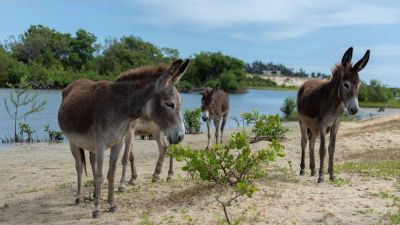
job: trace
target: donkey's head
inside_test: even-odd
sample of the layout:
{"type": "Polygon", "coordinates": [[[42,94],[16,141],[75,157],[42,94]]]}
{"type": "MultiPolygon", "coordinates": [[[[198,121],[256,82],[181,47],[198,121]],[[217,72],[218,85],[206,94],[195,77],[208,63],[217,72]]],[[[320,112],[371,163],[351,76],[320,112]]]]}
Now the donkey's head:
{"type": "Polygon", "coordinates": [[[207,87],[201,92],[202,96],[201,103],[202,117],[203,121],[207,121],[209,119],[210,113],[211,110],[215,99],[215,95],[217,92],[219,88],[220,87],[212,88],[207,87]]]}
{"type": "Polygon", "coordinates": [[[154,121],[163,133],[168,137],[168,141],[172,144],[176,144],[182,141],[184,137],[185,130],[180,110],[181,106],[181,97],[175,86],[185,72],[190,62],[188,59],[184,61],[180,60],[175,61],[157,80],[154,87],[154,92],[151,96],[150,99],[146,105],[145,113],[150,119],[154,121]]]}
{"type": "Polygon", "coordinates": [[[353,50],[351,46],[344,54],[340,65],[337,66],[337,70],[338,74],[336,74],[340,80],[338,92],[339,96],[346,108],[349,113],[353,115],[357,113],[359,109],[358,100],[358,93],[361,82],[359,78],[359,72],[367,65],[369,58],[370,54],[370,50],[367,50],[364,56],[353,66],[351,62],[353,50]]]}

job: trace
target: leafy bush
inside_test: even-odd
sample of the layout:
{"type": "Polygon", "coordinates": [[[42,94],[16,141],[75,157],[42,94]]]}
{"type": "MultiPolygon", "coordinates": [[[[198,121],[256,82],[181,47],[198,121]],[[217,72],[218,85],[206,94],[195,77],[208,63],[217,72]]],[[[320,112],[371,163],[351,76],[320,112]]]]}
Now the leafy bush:
{"type": "Polygon", "coordinates": [[[260,139],[277,140],[284,137],[285,133],[289,132],[288,131],[288,128],[284,127],[281,122],[280,119],[279,114],[275,114],[277,115],[261,115],[255,123],[253,130],[256,136],[256,139],[260,139]]]}
{"type": "Polygon", "coordinates": [[[253,172],[259,169],[262,163],[268,163],[275,160],[278,157],[284,157],[285,155],[283,151],[284,147],[278,141],[274,140],[265,148],[256,152],[252,152],[245,131],[232,133],[228,144],[223,146],[217,144],[212,146],[211,150],[199,150],[188,147],[184,147],[180,145],[170,145],[168,154],[173,157],[178,161],[185,161],[186,165],[182,169],[194,177],[198,177],[202,180],[212,182],[222,186],[229,186],[234,187],[236,195],[227,202],[221,202],[217,196],[217,199],[222,205],[224,210],[227,222],[230,223],[226,208],[233,199],[243,195],[250,197],[258,190],[253,181],[257,175],[253,172]]]}
{"type": "Polygon", "coordinates": [[[247,126],[251,124],[253,124],[258,120],[259,116],[259,114],[257,110],[255,109],[253,109],[252,112],[245,112],[240,114],[241,117],[246,124],[247,126]]]}
{"type": "Polygon", "coordinates": [[[30,125],[22,122],[20,122],[19,125],[20,131],[20,135],[19,140],[22,141],[32,142],[33,141],[32,134],[36,132],[36,131],[29,126],[30,125]],[[27,138],[25,141],[24,138],[24,134],[27,134],[27,138]]]}
{"type": "Polygon", "coordinates": [[[388,88],[382,85],[379,81],[375,80],[371,80],[369,85],[368,85],[364,83],[360,86],[359,93],[359,101],[362,102],[386,102],[394,98],[393,91],[391,88],[388,88]]]}
{"type": "Polygon", "coordinates": [[[257,141],[266,139],[267,140],[277,140],[284,137],[285,133],[289,132],[287,128],[283,126],[280,119],[279,114],[273,115],[268,115],[262,114],[260,115],[257,110],[253,109],[252,112],[246,113],[240,113],[243,120],[247,125],[254,124],[253,132],[256,136],[252,143],[257,141]]]}
{"type": "Polygon", "coordinates": [[[200,108],[196,108],[193,110],[188,110],[188,109],[184,111],[184,117],[185,129],[187,134],[198,134],[200,131],[200,126],[201,110],[200,108]]]}
{"type": "Polygon", "coordinates": [[[296,108],[296,101],[294,97],[286,97],[284,100],[283,106],[279,108],[284,115],[283,119],[288,119],[295,110],[296,108]]]}
{"type": "Polygon", "coordinates": [[[253,87],[270,87],[277,86],[277,83],[269,79],[263,79],[261,76],[257,75],[253,75],[252,77],[248,77],[246,80],[248,86],[253,87]]]}
{"type": "Polygon", "coordinates": [[[55,142],[62,141],[64,139],[61,131],[57,131],[53,130],[50,129],[49,125],[45,125],[44,127],[44,131],[47,132],[49,139],[48,141],[51,142],[55,142]]]}

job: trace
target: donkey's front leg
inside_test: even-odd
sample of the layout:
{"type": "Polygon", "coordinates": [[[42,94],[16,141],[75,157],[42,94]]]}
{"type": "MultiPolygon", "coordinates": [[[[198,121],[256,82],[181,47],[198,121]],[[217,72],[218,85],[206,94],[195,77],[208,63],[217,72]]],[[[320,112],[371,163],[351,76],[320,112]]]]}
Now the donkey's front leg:
{"type": "MultiPolygon", "coordinates": [[[[96,158],[95,153],[91,152],[90,153],[90,163],[92,168],[93,180],[93,181],[95,180],[96,172],[96,158]]],[[[96,197],[95,192],[95,182],[93,182],[94,189],[93,192],[93,198],[95,198],[96,197]]]]}
{"type": "Polygon", "coordinates": [[[214,119],[213,122],[214,122],[215,130],[215,138],[216,144],[219,144],[219,138],[220,126],[221,128],[220,123],[220,119],[214,119]]]}
{"type": "Polygon", "coordinates": [[[95,170],[96,174],[94,178],[95,188],[95,192],[94,203],[95,209],[92,214],[93,218],[99,218],[101,215],[100,203],[101,193],[102,186],[104,178],[103,177],[103,166],[104,156],[105,146],[101,143],[102,144],[97,144],[95,156],[96,160],[96,168],[95,170]]]}
{"type": "Polygon", "coordinates": [[[155,182],[159,180],[159,175],[161,172],[167,148],[163,143],[163,138],[161,134],[159,133],[160,134],[156,134],[156,141],[158,146],[159,152],[159,156],[154,173],[153,172],[152,182],[155,182]]]}
{"type": "Polygon", "coordinates": [[[118,188],[118,192],[124,192],[125,190],[125,183],[126,171],[129,155],[131,151],[132,141],[132,134],[129,132],[128,132],[125,138],[125,148],[124,153],[122,159],[122,174],[120,182],[120,186],[118,188]]]}
{"type": "Polygon", "coordinates": [[[208,137],[208,141],[207,148],[210,149],[211,145],[211,137],[210,124],[210,120],[209,118],[206,122],[207,126],[208,137]]]}
{"type": "Polygon", "coordinates": [[[119,143],[111,148],[109,165],[109,169],[107,177],[108,179],[108,202],[110,205],[109,211],[111,212],[115,212],[117,207],[115,204],[114,197],[114,186],[115,176],[116,166],[120,150],[121,150],[122,146],[122,142],[119,143]]]}
{"type": "Polygon", "coordinates": [[[337,177],[335,176],[334,172],[333,161],[334,161],[335,145],[337,132],[340,124],[340,120],[338,119],[333,125],[330,132],[330,140],[328,148],[329,160],[328,168],[328,172],[330,175],[330,179],[333,180],[337,177]]]}
{"type": "Polygon", "coordinates": [[[320,156],[320,163],[319,174],[318,183],[324,182],[324,160],[326,152],[325,135],[326,137],[326,128],[323,124],[321,127],[320,125],[320,148],[319,152],[320,156]]]}

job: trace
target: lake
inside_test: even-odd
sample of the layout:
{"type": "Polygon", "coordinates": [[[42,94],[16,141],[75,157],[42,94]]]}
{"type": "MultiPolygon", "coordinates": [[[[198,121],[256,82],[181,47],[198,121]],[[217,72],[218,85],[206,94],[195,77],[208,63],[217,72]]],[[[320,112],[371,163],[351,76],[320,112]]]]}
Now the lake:
{"type": "MultiPolygon", "coordinates": [[[[230,118],[235,117],[240,118],[240,113],[244,112],[248,112],[256,108],[261,114],[273,114],[280,113],[280,108],[282,105],[285,98],[289,96],[295,96],[297,91],[291,90],[250,90],[246,93],[242,94],[230,94],[230,107],[229,118],[226,126],[230,128],[238,126],[235,121],[230,118]]],[[[54,130],[60,130],[57,120],[57,114],[59,106],[61,102],[61,90],[40,90],[40,98],[47,98],[48,102],[45,110],[31,115],[27,117],[26,121],[32,128],[36,130],[34,137],[45,138],[47,134],[43,131],[45,123],[51,126],[49,127],[54,130]]],[[[9,94],[9,89],[0,89],[0,96],[1,100],[0,109],[0,137],[13,136],[13,122],[10,118],[5,109],[3,101],[4,97],[8,98],[9,94]]],[[[200,107],[201,95],[197,93],[183,93],[182,96],[183,106],[183,110],[188,109],[192,109],[196,107],[200,107]]],[[[363,118],[369,117],[370,112],[378,116],[376,109],[361,109],[357,115],[363,118]]],[[[396,109],[397,110],[387,110],[383,113],[379,113],[382,115],[392,113],[397,113],[400,111],[396,109]]],[[[205,124],[202,122],[202,129],[205,130],[205,124]]],[[[7,147],[0,144],[0,148],[7,147]]]]}

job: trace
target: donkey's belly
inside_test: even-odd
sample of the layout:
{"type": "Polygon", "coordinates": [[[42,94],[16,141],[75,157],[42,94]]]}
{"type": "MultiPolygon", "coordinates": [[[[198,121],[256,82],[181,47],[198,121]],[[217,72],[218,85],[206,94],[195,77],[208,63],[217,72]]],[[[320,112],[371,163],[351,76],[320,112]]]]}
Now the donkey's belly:
{"type": "Polygon", "coordinates": [[[85,134],[73,133],[74,132],[68,133],[63,132],[67,138],[68,138],[69,142],[79,147],[92,152],[95,152],[97,145],[101,145],[105,146],[105,150],[106,149],[110,148],[122,142],[123,139],[126,134],[126,130],[125,132],[121,131],[123,132],[108,133],[108,135],[103,133],[102,137],[98,137],[96,138],[93,133],[90,132],[85,134]],[[98,144],[96,140],[96,139],[100,139],[98,144]]]}
{"type": "Polygon", "coordinates": [[[319,124],[317,119],[311,118],[307,116],[300,114],[299,113],[299,118],[302,125],[311,130],[313,133],[318,134],[319,134],[319,124]]]}

